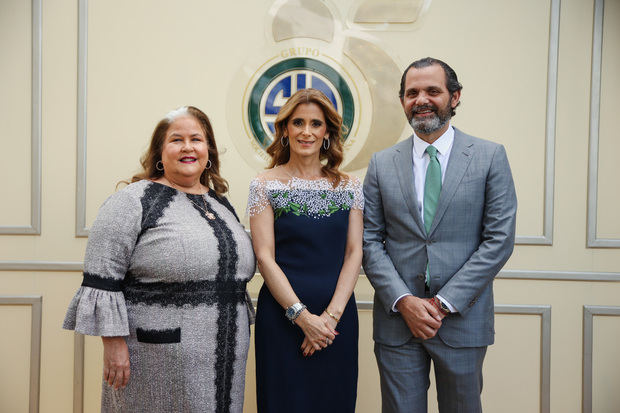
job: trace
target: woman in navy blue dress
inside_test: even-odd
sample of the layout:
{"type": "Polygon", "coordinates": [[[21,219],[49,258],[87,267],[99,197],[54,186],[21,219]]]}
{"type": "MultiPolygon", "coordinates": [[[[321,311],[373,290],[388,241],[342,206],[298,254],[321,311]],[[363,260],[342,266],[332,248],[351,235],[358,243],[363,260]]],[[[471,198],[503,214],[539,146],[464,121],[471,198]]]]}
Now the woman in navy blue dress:
{"type": "Polygon", "coordinates": [[[324,94],[314,89],[304,89],[295,93],[280,110],[275,123],[276,137],[267,150],[272,159],[269,169],[251,182],[248,206],[253,243],[260,270],[265,282],[259,293],[255,335],[258,411],[262,413],[291,412],[355,412],[358,368],[358,317],[353,290],[357,280],[362,259],[363,199],[361,183],[356,177],[348,176],[338,170],[343,157],[342,119],[324,94]]]}

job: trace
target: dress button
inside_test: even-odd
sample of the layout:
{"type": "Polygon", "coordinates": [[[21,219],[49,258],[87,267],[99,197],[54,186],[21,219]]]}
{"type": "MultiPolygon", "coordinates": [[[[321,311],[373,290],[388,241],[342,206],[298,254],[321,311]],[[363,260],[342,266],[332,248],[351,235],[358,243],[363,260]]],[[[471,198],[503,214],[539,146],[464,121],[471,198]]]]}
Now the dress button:
{"type": "Polygon", "coordinates": [[[417,278],[420,280],[424,280],[425,278],[425,274],[421,273],[422,274],[418,274],[417,278]]]}

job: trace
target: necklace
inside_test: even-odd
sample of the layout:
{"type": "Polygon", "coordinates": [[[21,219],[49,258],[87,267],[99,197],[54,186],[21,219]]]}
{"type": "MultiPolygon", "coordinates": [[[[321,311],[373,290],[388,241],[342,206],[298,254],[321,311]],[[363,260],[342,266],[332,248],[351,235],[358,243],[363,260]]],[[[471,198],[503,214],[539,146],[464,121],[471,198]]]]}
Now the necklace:
{"type": "Polygon", "coordinates": [[[208,207],[204,194],[196,194],[194,195],[199,195],[203,202],[204,208],[197,203],[193,201],[190,195],[192,195],[177,188],[175,184],[169,180],[167,180],[173,188],[181,192],[185,193],[187,199],[195,206],[200,210],[204,212],[206,217],[211,220],[213,220],[216,218],[214,214],[209,211],[208,212],[208,207]]]}
{"type": "Polygon", "coordinates": [[[206,217],[211,220],[213,220],[216,218],[214,214],[207,210],[208,207],[204,195],[200,195],[204,205],[204,208],[202,207],[191,199],[190,194],[185,194],[187,195],[187,199],[195,206],[204,212],[206,217]]]}

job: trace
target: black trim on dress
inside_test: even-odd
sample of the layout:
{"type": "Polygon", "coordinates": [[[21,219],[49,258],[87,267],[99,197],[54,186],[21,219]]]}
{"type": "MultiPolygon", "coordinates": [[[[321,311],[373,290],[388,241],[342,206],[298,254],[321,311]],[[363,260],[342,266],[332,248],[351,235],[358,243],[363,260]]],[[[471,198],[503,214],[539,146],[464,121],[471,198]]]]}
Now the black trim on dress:
{"type": "MultiPolygon", "coordinates": [[[[215,412],[229,413],[232,401],[230,395],[234,373],[237,327],[237,303],[231,300],[224,294],[217,294],[217,307],[218,311],[216,340],[218,344],[215,366],[216,406],[215,412]]],[[[206,211],[193,202],[194,207],[211,227],[216,238],[219,255],[216,282],[225,284],[233,281],[237,270],[238,255],[236,242],[232,232],[225,222],[209,204],[205,202],[206,211]],[[208,218],[206,212],[213,215],[215,219],[208,218]]],[[[211,197],[203,196],[205,200],[212,198],[227,207],[237,217],[230,204],[226,205],[222,200],[213,193],[211,197]]],[[[245,302],[245,290],[242,294],[245,302]]]]}
{"type": "Polygon", "coordinates": [[[181,328],[170,329],[160,330],[153,330],[138,328],[136,328],[136,334],[138,343],[139,342],[156,344],[160,344],[181,343],[181,328]]]}
{"type": "Polygon", "coordinates": [[[127,273],[123,286],[123,290],[126,301],[135,304],[140,303],[150,305],[173,306],[181,307],[185,305],[195,306],[200,305],[217,305],[220,296],[225,297],[226,301],[236,304],[245,302],[246,282],[233,280],[222,281],[210,280],[175,282],[140,282],[132,273],[127,273]]]}
{"type": "Polygon", "coordinates": [[[157,221],[164,215],[165,210],[171,203],[176,192],[175,189],[162,184],[157,184],[150,181],[146,187],[140,200],[142,205],[142,215],[141,230],[138,239],[149,229],[153,228],[157,225],[157,221]]]}
{"type": "Polygon", "coordinates": [[[112,278],[108,278],[100,276],[101,275],[85,272],[83,274],[83,280],[81,286],[89,287],[112,292],[122,291],[123,283],[122,285],[122,280],[112,278]]]}

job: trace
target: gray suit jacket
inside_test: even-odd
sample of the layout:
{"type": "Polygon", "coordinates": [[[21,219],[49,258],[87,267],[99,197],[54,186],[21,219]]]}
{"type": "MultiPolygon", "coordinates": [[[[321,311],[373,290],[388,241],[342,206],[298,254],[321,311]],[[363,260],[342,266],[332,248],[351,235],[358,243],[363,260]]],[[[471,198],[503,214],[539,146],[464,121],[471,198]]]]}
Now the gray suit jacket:
{"type": "Polygon", "coordinates": [[[437,335],[451,347],[477,347],[492,344],[494,340],[494,309],[492,281],[513,252],[517,203],[513,181],[504,146],[467,135],[455,128],[455,137],[443,183],[436,214],[428,237],[425,231],[415,195],[412,157],[413,137],[373,155],[364,182],[364,249],[363,267],[375,291],[373,320],[374,340],[385,345],[401,345],[413,336],[400,314],[391,311],[392,304],[399,296],[408,293],[424,298],[425,273],[428,260],[430,272],[430,290],[432,295],[439,294],[455,307],[458,313],[448,315],[443,321],[437,335]]]}

